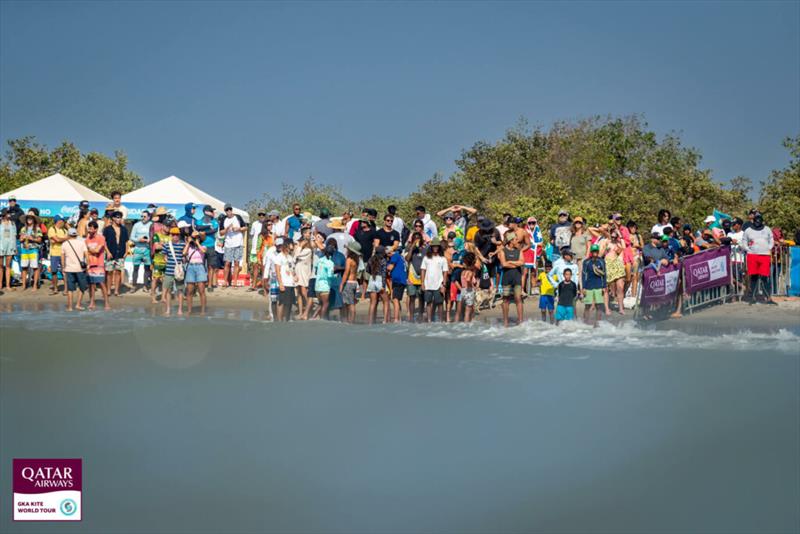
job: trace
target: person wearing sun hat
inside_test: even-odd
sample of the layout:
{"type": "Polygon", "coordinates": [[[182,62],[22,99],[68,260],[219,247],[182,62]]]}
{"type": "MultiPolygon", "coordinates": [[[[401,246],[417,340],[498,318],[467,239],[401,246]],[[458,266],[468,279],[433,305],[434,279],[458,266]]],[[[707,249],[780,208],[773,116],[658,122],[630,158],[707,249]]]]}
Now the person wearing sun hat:
{"type": "Polygon", "coordinates": [[[24,225],[18,235],[19,242],[20,266],[22,273],[22,279],[23,291],[28,288],[29,270],[33,279],[33,291],[37,290],[39,285],[40,271],[40,255],[43,239],[43,234],[40,228],[40,219],[34,214],[30,212],[21,216],[24,225]]]}
{"type": "Polygon", "coordinates": [[[572,222],[570,248],[575,253],[575,261],[578,266],[578,271],[574,273],[573,279],[580,286],[582,280],[581,271],[583,262],[587,255],[592,236],[587,230],[584,218],[580,216],[576,216],[572,222]]]}
{"type": "MultiPolygon", "coordinates": [[[[165,207],[161,206],[156,208],[152,217],[153,223],[150,230],[150,235],[152,266],[152,280],[150,285],[151,303],[156,304],[156,292],[157,286],[161,281],[162,283],[166,268],[166,259],[163,248],[170,239],[169,232],[169,228],[166,223],[166,218],[168,213],[165,207]]],[[[162,294],[163,292],[163,282],[162,284],[162,294]]]]}
{"type": "MultiPolygon", "coordinates": [[[[68,236],[65,219],[60,215],[56,215],[53,219],[53,225],[49,228],[47,233],[50,244],[50,262],[51,284],[51,295],[58,294],[58,275],[62,272],[61,251],[62,243],[68,239],[68,236]]],[[[66,295],[66,285],[64,288],[64,295],[66,295]]]]}
{"type": "Polygon", "coordinates": [[[427,318],[428,322],[432,322],[437,308],[440,308],[440,321],[444,321],[443,310],[442,306],[444,302],[445,292],[445,282],[449,268],[447,261],[442,253],[442,245],[441,240],[437,237],[431,238],[431,240],[421,264],[421,271],[420,276],[422,280],[422,288],[424,292],[424,297],[427,308],[427,318]]]}

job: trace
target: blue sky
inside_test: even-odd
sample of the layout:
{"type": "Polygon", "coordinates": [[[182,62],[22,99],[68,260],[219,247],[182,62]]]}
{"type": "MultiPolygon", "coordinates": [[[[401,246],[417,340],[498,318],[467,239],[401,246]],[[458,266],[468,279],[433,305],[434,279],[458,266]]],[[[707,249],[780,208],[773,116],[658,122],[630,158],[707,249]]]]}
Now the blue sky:
{"type": "Polygon", "coordinates": [[[781,140],[800,131],[800,2],[443,3],[89,2],[1,2],[0,7],[0,141],[31,134],[50,146],[69,138],[85,151],[126,150],[133,168],[149,183],[174,173],[219,197],[240,204],[288,181],[301,182],[311,174],[324,183],[339,184],[348,195],[407,193],[435,172],[450,174],[461,151],[479,140],[495,141],[523,115],[534,125],[594,115],[642,113],[656,132],[679,131],[686,144],[699,148],[718,181],[742,174],[757,181],[789,160],[781,140]]]}

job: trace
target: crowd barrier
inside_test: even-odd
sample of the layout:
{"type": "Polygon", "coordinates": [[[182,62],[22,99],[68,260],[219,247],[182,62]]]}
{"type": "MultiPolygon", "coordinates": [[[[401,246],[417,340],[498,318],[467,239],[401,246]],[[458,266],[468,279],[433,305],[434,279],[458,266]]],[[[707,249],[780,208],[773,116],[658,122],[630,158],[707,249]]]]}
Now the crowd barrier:
{"type": "MultiPolygon", "coordinates": [[[[746,254],[737,249],[726,246],[700,252],[684,258],[680,266],[669,269],[662,268],[658,273],[653,269],[644,269],[640,275],[640,293],[637,297],[637,304],[639,308],[643,306],[658,306],[670,303],[676,308],[680,302],[681,311],[690,314],[699,308],[713,304],[740,301],[753,293],[746,267],[746,254]],[[671,283],[669,279],[675,270],[679,270],[679,284],[671,283]]],[[[770,274],[768,285],[771,296],[800,296],[800,247],[780,246],[773,251],[770,274]]]]}

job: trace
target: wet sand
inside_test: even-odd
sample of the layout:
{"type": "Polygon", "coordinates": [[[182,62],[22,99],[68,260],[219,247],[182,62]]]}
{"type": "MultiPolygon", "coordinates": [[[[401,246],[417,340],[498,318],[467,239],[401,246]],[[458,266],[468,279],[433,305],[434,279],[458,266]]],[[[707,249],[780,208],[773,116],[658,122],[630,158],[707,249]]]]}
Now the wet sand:
{"type": "MultiPolygon", "coordinates": [[[[700,328],[704,327],[773,329],[786,328],[800,328],[800,297],[780,298],[776,297],[777,306],[739,302],[709,306],[677,319],[673,318],[653,322],[665,327],[685,327],[700,328]]],[[[10,312],[15,309],[36,310],[52,310],[67,304],[63,295],[50,295],[49,286],[43,286],[37,291],[17,289],[0,291],[0,312],[10,312]]],[[[266,312],[266,297],[262,294],[241,287],[218,289],[208,294],[208,310],[222,309],[229,311],[266,312]]],[[[143,308],[152,315],[161,311],[161,304],[152,304],[149,295],[141,291],[132,293],[125,290],[120,297],[111,296],[111,309],[128,308],[143,308]]],[[[478,311],[475,321],[496,322],[503,319],[499,300],[494,308],[478,311]]],[[[541,315],[538,306],[538,295],[524,300],[525,319],[540,319],[541,315]]],[[[613,312],[606,320],[616,324],[634,318],[633,310],[626,310],[626,316],[613,312]]],[[[368,313],[368,300],[361,299],[357,306],[357,322],[364,322],[368,313]]],[[[575,311],[580,319],[583,313],[583,303],[578,301],[575,311]]],[[[194,297],[194,314],[199,314],[199,296],[194,297]]],[[[103,299],[99,296],[96,301],[97,309],[102,309],[103,299]]],[[[404,299],[402,316],[407,318],[406,303],[404,299]]],[[[511,319],[515,323],[516,313],[512,304],[511,319]]],[[[378,306],[378,317],[380,323],[382,306],[378,306]]],[[[84,307],[88,302],[88,294],[84,299],[84,307]]],[[[177,305],[173,300],[173,314],[177,305]]]]}

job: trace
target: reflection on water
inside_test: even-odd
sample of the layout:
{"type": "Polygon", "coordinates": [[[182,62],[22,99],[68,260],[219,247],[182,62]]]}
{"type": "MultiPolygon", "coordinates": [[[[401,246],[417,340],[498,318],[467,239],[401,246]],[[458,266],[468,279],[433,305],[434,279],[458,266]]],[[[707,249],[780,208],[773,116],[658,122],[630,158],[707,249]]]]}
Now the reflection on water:
{"type": "MultiPolygon", "coordinates": [[[[162,318],[148,308],[75,314],[22,308],[0,319],[0,465],[9,465],[13,457],[83,457],[85,519],[79,526],[41,523],[35,531],[140,532],[579,532],[794,531],[800,520],[798,405],[800,365],[796,333],[740,335],[741,343],[725,332],[692,334],[639,329],[630,324],[589,329],[576,324],[557,328],[535,323],[508,330],[488,326],[405,325],[350,327],[334,323],[271,324],[249,311],[212,310],[210,317],[162,318]]],[[[0,510],[3,532],[31,531],[11,521],[9,506],[0,510]]],[[[0,469],[0,487],[10,488],[9,470],[0,469]]]]}

